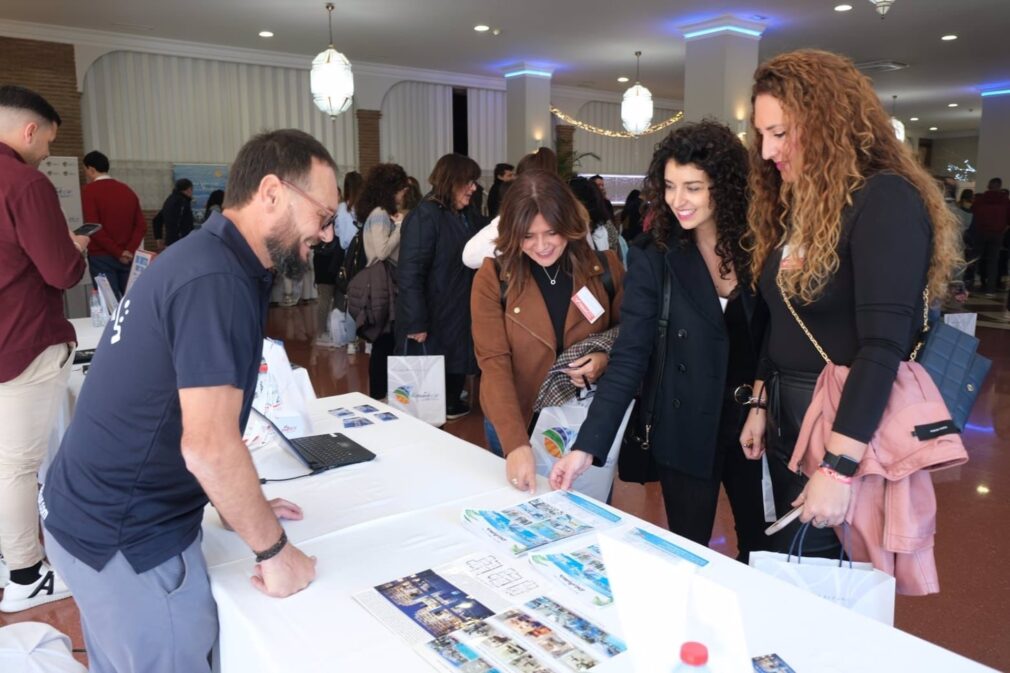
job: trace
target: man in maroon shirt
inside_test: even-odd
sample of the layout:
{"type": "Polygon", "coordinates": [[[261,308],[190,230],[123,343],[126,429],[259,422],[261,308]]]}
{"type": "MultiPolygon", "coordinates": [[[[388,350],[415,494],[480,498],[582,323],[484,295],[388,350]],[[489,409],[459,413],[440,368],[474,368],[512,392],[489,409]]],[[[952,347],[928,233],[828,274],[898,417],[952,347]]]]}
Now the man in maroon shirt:
{"type": "Polygon", "coordinates": [[[110,166],[109,159],[100,151],[91,151],[83,159],[85,177],[87,181],[82,193],[83,215],[85,223],[99,223],[104,227],[93,234],[88,249],[89,268],[92,279],[99,274],[105,275],[117,297],[121,298],[125,292],[134,253],[141,245],[147,226],[137,196],[130,187],[108,175],[110,166]]]}
{"type": "Polygon", "coordinates": [[[972,205],[973,222],[971,228],[981,252],[981,258],[978,263],[981,267],[985,293],[987,297],[995,296],[1000,278],[999,257],[1005,233],[1010,225],[1010,198],[1002,189],[1002,181],[999,177],[989,180],[987,192],[976,195],[972,205]]]}
{"type": "Polygon", "coordinates": [[[61,398],[65,393],[76,340],[75,330],[63,316],[63,292],[81,280],[85,270],[83,255],[91,239],[70,233],[54,186],[37,167],[47,157],[61,121],[57,112],[37,93],[18,86],[0,86],[0,429],[0,549],[11,572],[0,605],[0,611],[13,612],[70,596],[66,587],[44,560],[44,553],[39,541],[37,501],[37,473],[45,455],[61,398]]]}

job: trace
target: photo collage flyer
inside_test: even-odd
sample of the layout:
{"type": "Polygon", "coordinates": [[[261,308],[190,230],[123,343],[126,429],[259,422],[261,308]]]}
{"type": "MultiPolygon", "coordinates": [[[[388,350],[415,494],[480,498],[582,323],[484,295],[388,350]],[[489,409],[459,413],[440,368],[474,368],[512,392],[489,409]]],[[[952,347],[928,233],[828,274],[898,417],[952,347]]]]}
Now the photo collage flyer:
{"type": "Polygon", "coordinates": [[[498,671],[502,673],[566,673],[592,670],[604,662],[626,651],[627,647],[621,639],[573,611],[542,595],[518,607],[507,610],[491,618],[473,622],[459,631],[427,643],[425,648],[439,657],[444,667],[451,671],[498,671]]]}
{"type": "Polygon", "coordinates": [[[494,553],[477,553],[443,566],[381,584],[355,596],[356,600],[394,632],[405,639],[423,659],[439,669],[462,673],[566,673],[591,670],[627,650],[624,641],[614,630],[566,605],[551,593],[553,587],[529,568],[494,553]]]}
{"type": "Polygon", "coordinates": [[[467,509],[462,513],[464,524],[479,536],[507,549],[517,556],[549,544],[616,525],[621,521],[621,517],[608,509],[576,493],[561,491],[555,491],[501,510],[467,509]]]}

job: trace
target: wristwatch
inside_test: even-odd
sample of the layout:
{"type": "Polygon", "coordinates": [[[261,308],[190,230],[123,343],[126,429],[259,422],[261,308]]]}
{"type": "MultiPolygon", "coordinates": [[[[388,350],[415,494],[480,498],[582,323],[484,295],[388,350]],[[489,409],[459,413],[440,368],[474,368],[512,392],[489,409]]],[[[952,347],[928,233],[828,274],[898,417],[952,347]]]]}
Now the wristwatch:
{"type": "Polygon", "coordinates": [[[846,455],[837,455],[830,452],[825,452],[824,458],[820,466],[828,468],[845,477],[851,477],[855,475],[859,467],[859,462],[852,458],[846,455]]]}

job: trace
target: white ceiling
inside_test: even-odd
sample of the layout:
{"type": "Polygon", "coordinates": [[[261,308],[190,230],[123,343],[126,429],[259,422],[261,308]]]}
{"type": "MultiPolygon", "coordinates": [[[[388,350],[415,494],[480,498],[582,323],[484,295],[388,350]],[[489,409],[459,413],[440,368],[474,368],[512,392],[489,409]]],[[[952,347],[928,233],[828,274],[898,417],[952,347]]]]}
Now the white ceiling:
{"type": "MultiPolygon", "coordinates": [[[[843,14],[832,10],[842,0],[634,0],[626,3],[601,0],[335,0],[334,42],[352,60],[492,76],[509,64],[522,61],[553,65],[557,84],[618,92],[629,86],[615,81],[619,75],[634,77],[634,51],[643,50],[641,80],[660,98],[681,99],[683,95],[685,43],[677,27],[730,13],[750,20],[759,15],[769,23],[760,46],[762,58],[794,48],[814,47],[843,52],[857,61],[885,59],[909,63],[908,70],[875,75],[876,90],[885,101],[898,94],[898,113],[914,135],[931,135],[926,128],[938,125],[941,135],[977,129],[981,108],[980,85],[1010,84],[1010,0],[898,0],[883,21],[867,0],[847,0],[854,8],[843,14]],[[472,31],[479,22],[502,30],[499,36],[472,31]],[[942,43],[940,36],[954,32],[960,39],[942,43]]],[[[2,0],[0,18],[313,56],[327,45],[325,2],[310,0],[2,0]],[[256,36],[261,29],[275,32],[271,39],[256,36]]]]}

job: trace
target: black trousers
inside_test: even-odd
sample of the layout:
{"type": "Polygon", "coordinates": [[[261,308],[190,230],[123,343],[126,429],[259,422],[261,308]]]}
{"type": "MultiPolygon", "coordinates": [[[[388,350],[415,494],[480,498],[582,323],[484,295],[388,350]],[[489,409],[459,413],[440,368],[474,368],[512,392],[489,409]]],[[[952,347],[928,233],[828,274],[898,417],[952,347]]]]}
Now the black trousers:
{"type": "Polygon", "coordinates": [[[389,332],[381,335],[372,342],[369,360],[369,395],[375,399],[380,399],[386,397],[388,392],[388,376],[387,365],[388,357],[394,353],[395,339],[393,332],[389,332]]]}
{"type": "Polygon", "coordinates": [[[995,293],[998,289],[1001,273],[999,259],[1002,247],[1002,235],[1001,237],[983,241],[981,244],[981,258],[979,262],[983,269],[982,273],[983,287],[985,293],[995,293]]]}
{"type": "MultiPolygon", "coordinates": [[[[791,471],[788,467],[804,416],[811,402],[819,373],[777,371],[773,373],[766,382],[769,402],[766,445],[777,516],[781,517],[793,509],[792,502],[801,494],[808,480],[803,474],[791,471]]],[[[818,529],[811,526],[804,537],[803,556],[838,558],[841,551],[841,545],[832,528],[818,529]]],[[[801,526],[798,518],[785,528],[769,538],[771,551],[788,553],[791,543],[801,526]]]]}
{"type": "Polygon", "coordinates": [[[733,515],[738,542],[738,560],[747,564],[750,552],[768,548],[768,538],[762,534],[765,527],[761,481],[762,475],[761,462],[748,460],[741,449],[739,438],[745,416],[743,407],[731,400],[725,400],[723,407],[712,475],[707,478],[693,476],[676,469],[659,466],[660,479],[670,531],[707,547],[711,538],[717,508],[720,485],[725,487],[733,515]]]}
{"type": "Polygon", "coordinates": [[[452,373],[446,372],[445,376],[446,392],[446,401],[447,409],[458,403],[465,384],[466,375],[459,373],[452,373]]]}

